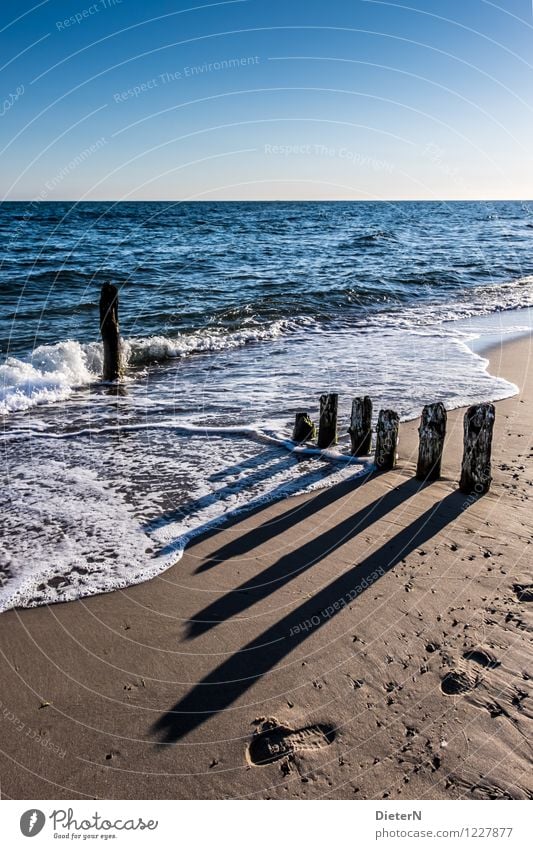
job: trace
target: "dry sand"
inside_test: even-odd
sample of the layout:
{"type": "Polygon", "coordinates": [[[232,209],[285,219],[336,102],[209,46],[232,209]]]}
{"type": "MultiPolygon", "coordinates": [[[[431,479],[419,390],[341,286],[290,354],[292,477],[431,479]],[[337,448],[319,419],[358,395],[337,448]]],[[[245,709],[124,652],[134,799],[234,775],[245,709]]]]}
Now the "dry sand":
{"type": "Polygon", "coordinates": [[[521,386],[521,394],[498,404],[493,457],[494,482],[490,494],[475,502],[457,492],[462,440],[462,410],[450,414],[442,481],[423,487],[413,477],[417,447],[416,422],[401,425],[400,464],[396,471],[269,506],[193,543],[176,566],[148,583],[92,599],[3,614],[0,618],[0,726],[2,733],[1,790],[4,798],[533,798],[531,759],[531,646],[533,589],[530,546],[533,521],[533,397],[530,378],[531,338],[525,338],[490,351],[491,370],[521,386]]]}

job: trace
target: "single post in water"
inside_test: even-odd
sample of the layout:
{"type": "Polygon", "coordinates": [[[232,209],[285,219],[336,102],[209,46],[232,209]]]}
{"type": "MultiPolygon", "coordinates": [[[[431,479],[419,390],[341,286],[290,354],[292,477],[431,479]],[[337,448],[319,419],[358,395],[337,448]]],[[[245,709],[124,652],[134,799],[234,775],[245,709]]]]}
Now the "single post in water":
{"type": "Polygon", "coordinates": [[[419,447],[416,477],[421,480],[436,480],[440,477],[444,440],[446,431],[447,415],[445,407],[441,402],[424,405],[419,428],[419,447]]]}
{"type": "Polygon", "coordinates": [[[107,282],[102,285],[100,300],[100,329],[103,342],[103,381],[115,381],[120,377],[122,369],[120,338],[118,316],[118,290],[116,286],[107,282]]]}
{"type": "Polygon", "coordinates": [[[352,403],[350,427],[348,429],[351,439],[351,455],[360,456],[369,454],[371,449],[372,431],[372,402],[369,396],[355,398],[352,403]]]}
{"type": "Polygon", "coordinates": [[[380,410],[376,430],[375,464],[379,471],[391,470],[395,467],[397,456],[396,452],[399,439],[399,416],[394,410],[380,410]]]}
{"type": "Polygon", "coordinates": [[[318,440],[318,448],[325,449],[337,443],[337,425],[338,395],[336,392],[330,394],[324,394],[320,396],[320,414],[318,440]]]}
{"type": "Polygon", "coordinates": [[[296,413],[292,439],[294,442],[301,443],[312,440],[316,437],[316,428],[307,412],[301,411],[296,413]]]}
{"type": "Polygon", "coordinates": [[[469,407],[464,415],[464,447],[460,483],[460,490],[467,494],[484,495],[489,491],[492,479],[491,474],[491,452],[492,440],[495,417],[495,406],[487,402],[469,407]]]}

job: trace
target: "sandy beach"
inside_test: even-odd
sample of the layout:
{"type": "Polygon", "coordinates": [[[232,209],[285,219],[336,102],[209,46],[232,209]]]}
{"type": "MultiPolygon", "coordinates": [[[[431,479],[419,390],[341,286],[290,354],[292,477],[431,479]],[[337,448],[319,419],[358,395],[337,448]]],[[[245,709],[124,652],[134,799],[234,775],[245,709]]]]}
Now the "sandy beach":
{"type": "Polygon", "coordinates": [[[530,547],[533,523],[533,394],[531,390],[531,340],[528,336],[489,350],[490,371],[518,384],[521,393],[497,404],[491,492],[477,501],[457,492],[462,444],[462,409],[449,414],[442,480],[425,486],[416,481],[417,421],[401,425],[399,464],[393,472],[348,482],[308,495],[277,502],[194,541],[177,564],[158,578],[125,590],[49,607],[10,611],[0,616],[2,767],[1,790],[4,798],[179,798],[533,799],[531,772],[531,646],[533,589],[530,547]]]}

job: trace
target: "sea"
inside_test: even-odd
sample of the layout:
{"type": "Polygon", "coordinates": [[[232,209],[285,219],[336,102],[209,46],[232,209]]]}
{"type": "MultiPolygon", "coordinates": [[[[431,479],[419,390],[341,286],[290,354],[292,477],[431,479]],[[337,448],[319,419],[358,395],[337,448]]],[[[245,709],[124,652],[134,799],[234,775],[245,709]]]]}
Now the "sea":
{"type": "Polygon", "coordinates": [[[375,409],[394,408],[404,420],[418,416],[424,404],[439,400],[449,408],[512,396],[518,387],[488,372],[483,346],[531,330],[533,298],[533,202],[99,202],[87,203],[30,201],[0,204],[0,408],[3,484],[0,494],[0,610],[64,601],[121,588],[161,575],[178,560],[191,537],[270,502],[356,478],[371,467],[372,457],[351,457],[347,430],[351,401],[356,395],[371,395],[375,409]],[[126,369],[120,385],[103,384],[98,302],[101,285],[107,280],[119,287],[119,318],[126,369]],[[321,393],[339,392],[339,444],[326,452],[290,441],[295,413],[305,409],[316,422],[321,393]]]}

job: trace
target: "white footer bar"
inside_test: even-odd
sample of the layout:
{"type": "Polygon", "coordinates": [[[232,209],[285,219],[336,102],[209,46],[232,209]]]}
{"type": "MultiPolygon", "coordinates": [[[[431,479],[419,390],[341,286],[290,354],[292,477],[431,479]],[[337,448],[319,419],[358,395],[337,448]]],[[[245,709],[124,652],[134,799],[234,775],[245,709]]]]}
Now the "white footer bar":
{"type": "Polygon", "coordinates": [[[7,847],[26,846],[42,847],[77,844],[190,849],[210,849],[222,845],[237,849],[288,849],[348,847],[363,849],[370,846],[419,848],[445,846],[479,847],[483,846],[524,847],[531,844],[531,802],[523,801],[306,801],[109,801],[5,801],[0,802],[2,845],[7,847]]]}

